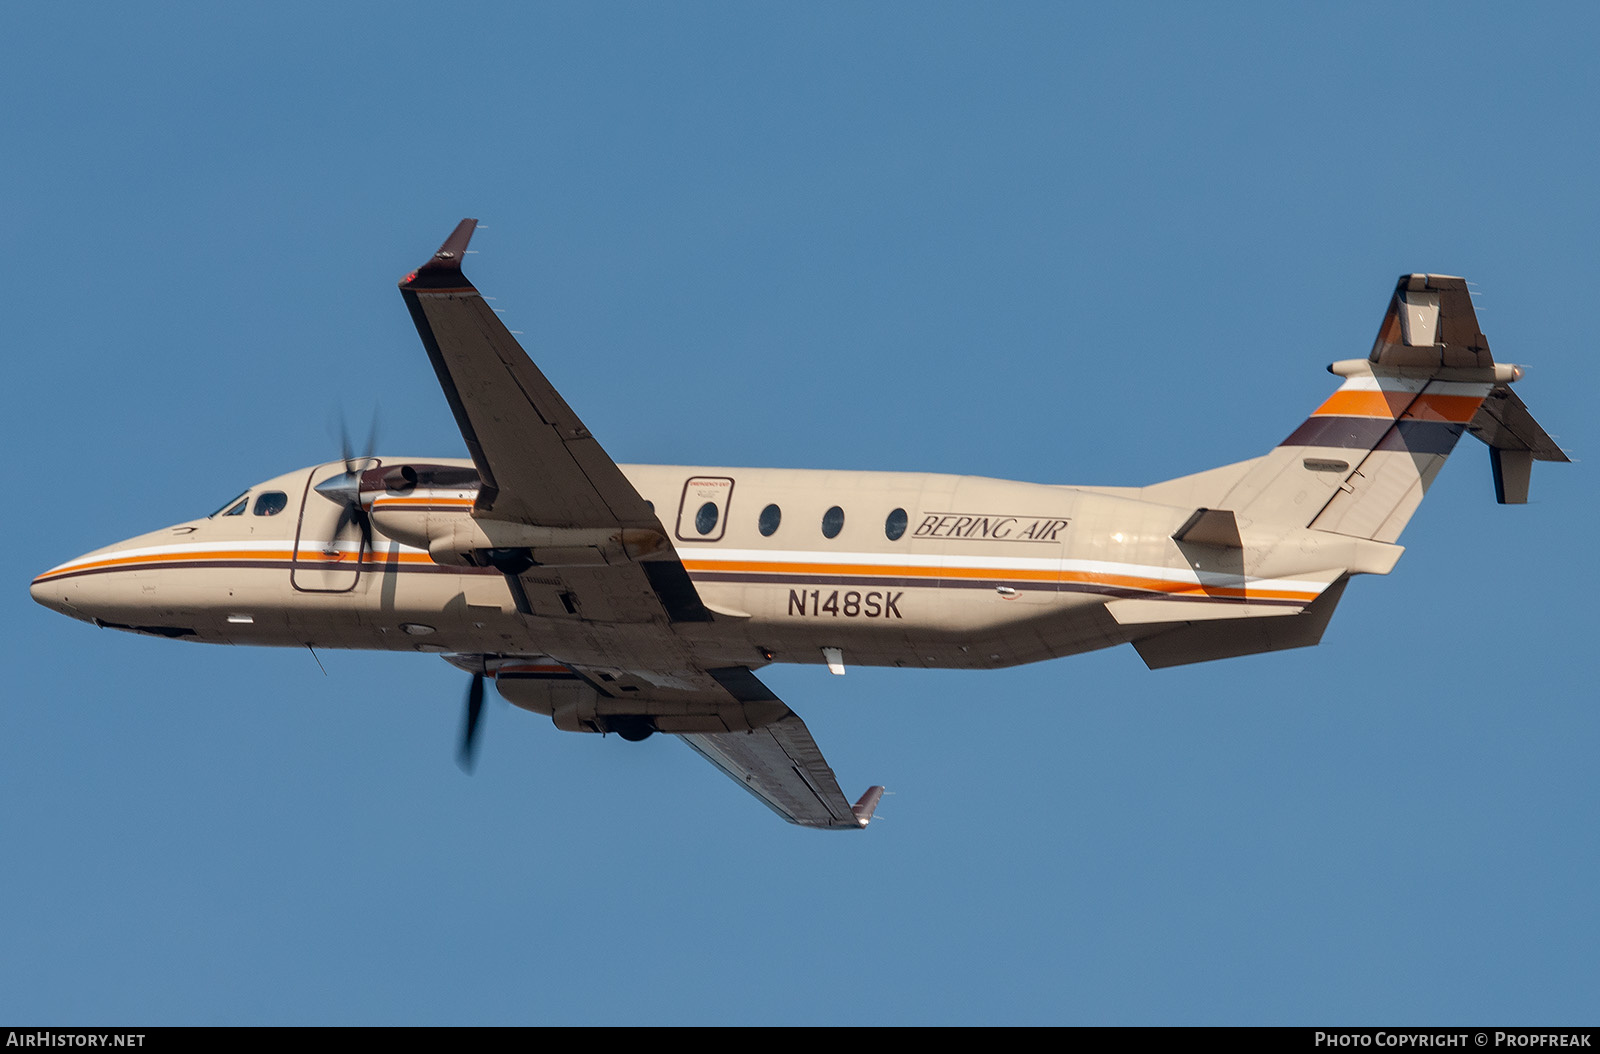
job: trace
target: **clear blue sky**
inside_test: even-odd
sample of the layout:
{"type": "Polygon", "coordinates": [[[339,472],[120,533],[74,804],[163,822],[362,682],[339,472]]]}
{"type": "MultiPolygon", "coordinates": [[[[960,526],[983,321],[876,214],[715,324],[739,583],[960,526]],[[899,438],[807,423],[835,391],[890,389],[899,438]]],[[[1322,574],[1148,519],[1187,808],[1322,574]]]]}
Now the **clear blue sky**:
{"type": "Polygon", "coordinates": [[[463,446],[394,285],[466,215],[484,220],[468,270],[617,460],[951,471],[1060,483],[1141,484],[1264,453],[1332,389],[1326,362],[1367,354],[1396,274],[1419,269],[1467,276],[1498,359],[1532,364],[1522,397],[1577,456],[1595,453],[1598,28],[1594,6],[812,5],[14,5],[0,40],[0,216],[8,339],[0,427],[9,454],[0,761],[0,1020],[46,1023],[1584,1022],[1596,1018],[1600,701],[1594,685],[1597,490],[1590,466],[1538,467],[1529,507],[1497,508],[1482,446],[1465,440],[1410,527],[1396,573],[1353,583],[1321,648],[1150,673],[1129,648],[988,674],[780,667],[762,676],[807,719],[850,795],[877,781],[895,790],[863,836],[818,834],[786,826],[677,742],[573,736],[497,703],[472,780],[451,762],[466,677],[432,657],[303,652],[201,647],[90,629],[31,603],[31,576],[93,547],[207,512],[254,481],[335,456],[329,420],[381,411],[386,453],[462,455],[463,446]]]}

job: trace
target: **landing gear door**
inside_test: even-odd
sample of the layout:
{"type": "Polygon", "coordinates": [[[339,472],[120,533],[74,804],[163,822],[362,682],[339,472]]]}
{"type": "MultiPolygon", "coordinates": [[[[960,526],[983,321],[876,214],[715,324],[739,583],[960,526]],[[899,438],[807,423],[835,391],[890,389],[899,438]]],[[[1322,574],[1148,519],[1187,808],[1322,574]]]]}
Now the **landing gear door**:
{"type": "Polygon", "coordinates": [[[676,538],[688,542],[715,542],[721,540],[726,528],[728,508],[735,480],[725,477],[692,477],[685,483],[676,524],[676,538]]]}
{"type": "MultiPolygon", "coordinates": [[[[317,468],[310,475],[303,495],[291,567],[291,586],[298,591],[334,593],[353,591],[359,580],[361,560],[367,555],[360,525],[347,516],[341,530],[340,523],[345,506],[316,492],[315,486],[345,473],[342,463],[317,468]]],[[[380,460],[364,459],[355,465],[358,472],[378,467],[380,460]]]]}

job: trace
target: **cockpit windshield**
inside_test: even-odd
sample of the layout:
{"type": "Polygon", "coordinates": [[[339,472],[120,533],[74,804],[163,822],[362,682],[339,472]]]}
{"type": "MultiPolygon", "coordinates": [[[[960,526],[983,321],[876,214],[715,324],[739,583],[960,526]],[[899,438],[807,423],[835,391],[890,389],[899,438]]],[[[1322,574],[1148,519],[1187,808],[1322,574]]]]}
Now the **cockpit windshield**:
{"type": "Polygon", "coordinates": [[[209,519],[227,515],[242,515],[245,509],[249,492],[247,491],[231,499],[207,517],[209,519]]]}

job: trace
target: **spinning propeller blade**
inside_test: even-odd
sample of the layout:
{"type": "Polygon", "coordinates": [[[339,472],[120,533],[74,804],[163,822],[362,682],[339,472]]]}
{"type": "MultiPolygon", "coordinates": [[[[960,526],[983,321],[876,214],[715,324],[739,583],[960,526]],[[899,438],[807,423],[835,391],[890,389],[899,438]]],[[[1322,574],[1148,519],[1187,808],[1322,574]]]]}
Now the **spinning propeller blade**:
{"type": "Polygon", "coordinates": [[[469,774],[474,770],[477,736],[480,726],[484,697],[484,674],[474,673],[468,689],[461,742],[458,751],[457,760],[463,771],[469,774]]]}

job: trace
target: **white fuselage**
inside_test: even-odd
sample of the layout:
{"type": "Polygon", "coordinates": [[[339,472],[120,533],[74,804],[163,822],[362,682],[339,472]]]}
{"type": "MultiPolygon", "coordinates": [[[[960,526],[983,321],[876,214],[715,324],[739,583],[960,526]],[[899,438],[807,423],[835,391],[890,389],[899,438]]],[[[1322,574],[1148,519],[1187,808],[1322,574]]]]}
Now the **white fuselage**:
{"type": "MultiPolygon", "coordinates": [[[[713,620],[671,624],[678,647],[702,664],[821,663],[824,649],[839,648],[847,664],[974,668],[999,667],[1077,653],[1134,640],[1152,627],[1111,618],[1105,604],[1122,598],[1182,602],[1201,607],[1308,603],[1323,585],[1293,578],[1332,564],[1311,531],[1287,530],[1251,544],[1248,568],[1241,553],[1178,544],[1171,539],[1193,508],[1138,499],[1136,490],[1088,489],[939,474],[623,465],[627,478],[651,504],[713,620]]],[[[562,584],[586,569],[565,566],[542,582],[538,566],[523,575],[532,615],[517,612],[503,575],[491,568],[451,566],[383,534],[384,493],[366,497],[377,527],[369,550],[348,526],[334,539],[341,509],[311,488],[345,469],[337,463],[292,472],[250,489],[243,512],[182,523],[87,554],[40,575],[31,591],[41,603],[88,621],[205,642],[555,657],[558,661],[627,669],[633,657],[659,647],[663,626],[613,622],[577,606],[562,584]]],[[[443,515],[470,517],[472,489],[408,493],[405,502],[431,504],[443,515]]]]}

